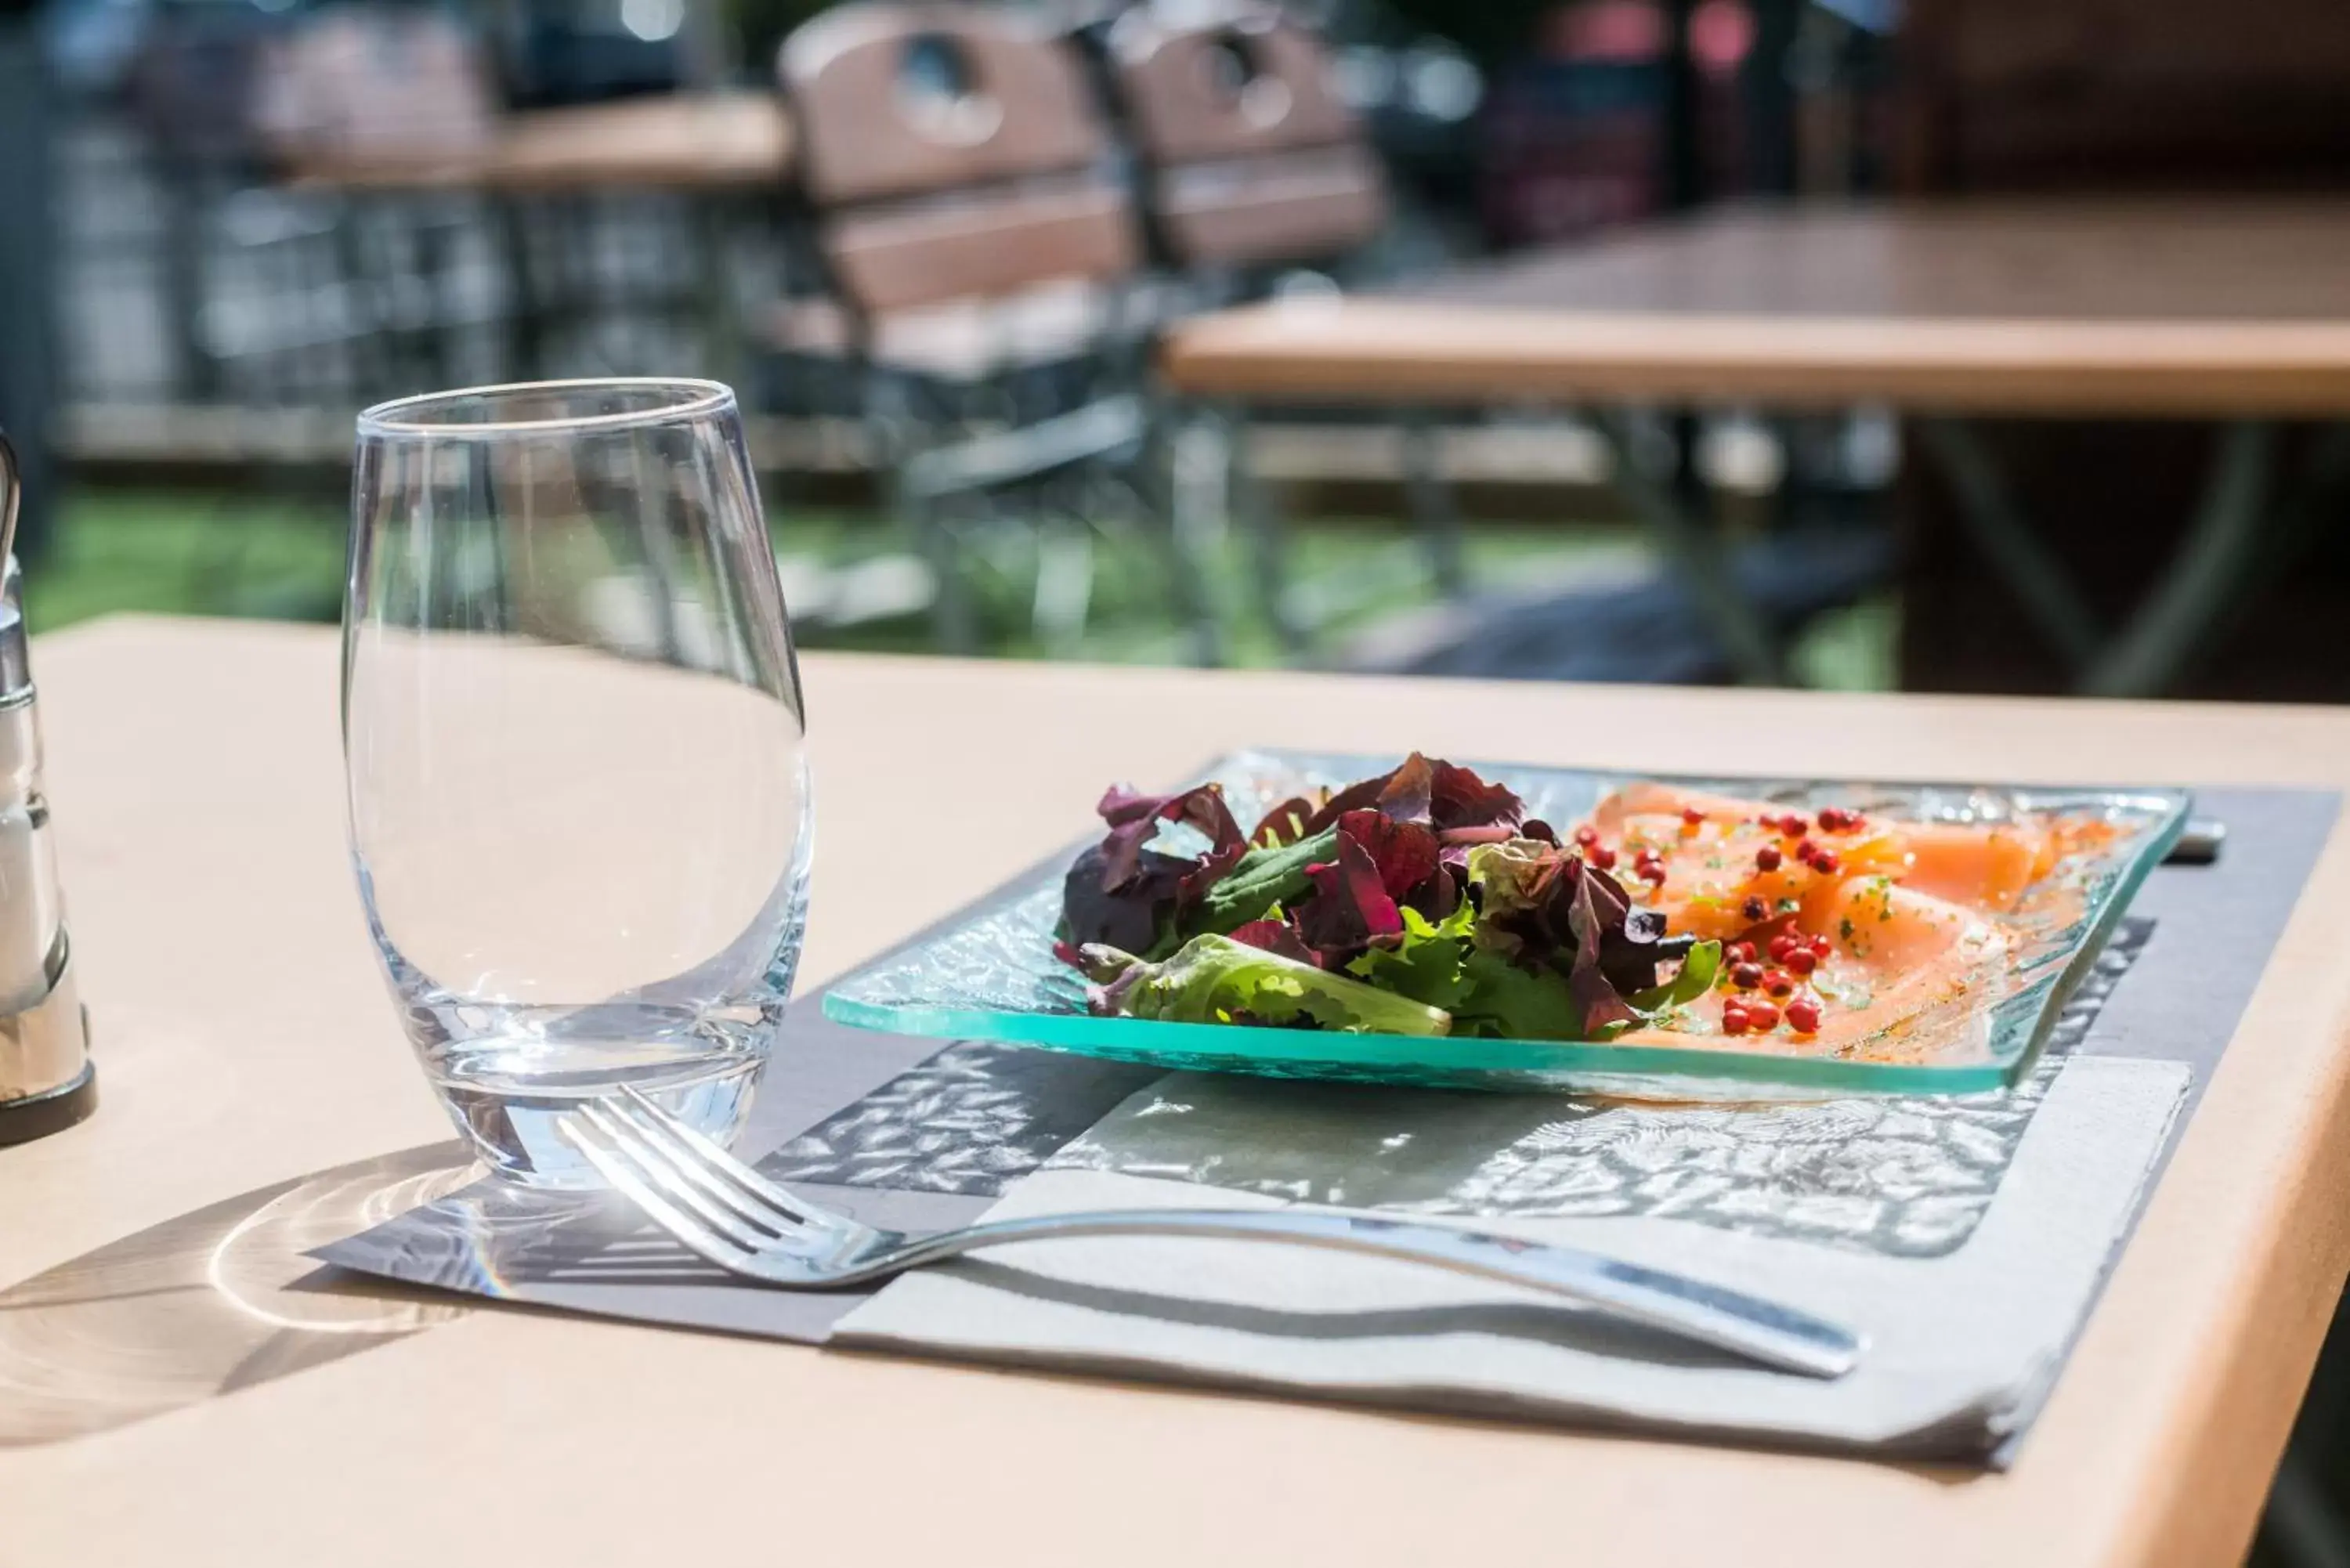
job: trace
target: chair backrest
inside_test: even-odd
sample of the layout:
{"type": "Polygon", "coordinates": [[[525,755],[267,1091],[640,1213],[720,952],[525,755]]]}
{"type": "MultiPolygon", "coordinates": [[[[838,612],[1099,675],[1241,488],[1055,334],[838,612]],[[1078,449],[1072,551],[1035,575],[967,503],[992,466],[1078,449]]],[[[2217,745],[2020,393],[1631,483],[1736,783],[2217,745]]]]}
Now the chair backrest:
{"type": "Polygon", "coordinates": [[[868,316],[1009,296],[1048,283],[1122,279],[1139,265],[1139,245],[1125,191],[1106,169],[1108,141],[1091,107],[1082,69],[1067,46],[1016,15],[981,7],[854,4],[820,15],[789,36],[779,54],[778,73],[797,124],[801,187],[814,213],[817,242],[841,293],[868,316]]]}
{"type": "Polygon", "coordinates": [[[317,159],[424,156],[481,146],[495,136],[498,109],[489,73],[475,40],[451,19],[432,13],[340,10],[326,12],[270,49],[263,66],[255,116],[259,139],[278,160],[296,167],[317,159]]]}
{"type": "Polygon", "coordinates": [[[1327,54],[1312,33],[1275,12],[1246,12],[1214,25],[1168,23],[1145,5],[1128,13],[1109,32],[1109,47],[1138,151],[1148,169],[1150,216],[1175,262],[1211,266],[1336,258],[1378,236],[1388,222],[1388,205],[1384,175],[1353,111],[1336,92],[1327,54]]]}

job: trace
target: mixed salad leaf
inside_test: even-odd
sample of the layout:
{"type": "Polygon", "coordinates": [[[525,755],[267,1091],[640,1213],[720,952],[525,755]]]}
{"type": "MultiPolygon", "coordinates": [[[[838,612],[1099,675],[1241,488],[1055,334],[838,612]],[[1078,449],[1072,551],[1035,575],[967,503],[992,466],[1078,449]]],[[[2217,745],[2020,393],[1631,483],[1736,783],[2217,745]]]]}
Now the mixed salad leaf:
{"type": "Polygon", "coordinates": [[[1136,1017],[1219,1023],[1240,1014],[1263,1023],[1428,1036],[1448,1033],[1451,1021],[1443,1011],[1364,981],[1318,968],[1310,962],[1213,933],[1194,938],[1164,962],[1153,962],[1100,946],[1081,948],[1085,966],[1108,1004],[1107,1010],[1136,1017]]]}
{"type": "Polygon", "coordinates": [[[1243,836],[1215,784],[1157,798],[1112,788],[1098,806],[1108,832],[1070,867],[1064,890],[1061,955],[1087,973],[1097,1011],[1139,1017],[1404,1033],[1598,1040],[1668,1018],[1714,983],[1721,946],[1669,934],[1661,913],[1634,905],[1621,884],[1526,812],[1515,793],[1465,768],[1415,753],[1395,770],[1321,796],[1284,801],[1243,836]]]}

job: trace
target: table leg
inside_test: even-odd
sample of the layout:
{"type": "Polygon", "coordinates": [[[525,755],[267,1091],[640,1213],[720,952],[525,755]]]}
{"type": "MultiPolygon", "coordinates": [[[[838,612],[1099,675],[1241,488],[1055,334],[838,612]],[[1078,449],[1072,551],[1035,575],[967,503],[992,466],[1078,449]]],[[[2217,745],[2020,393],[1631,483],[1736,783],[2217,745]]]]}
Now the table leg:
{"type": "MultiPolygon", "coordinates": [[[[197,170],[182,161],[166,158],[154,166],[164,206],[161,280],[175,362],[173,392],[188,403],[202,403],[216,400],[223,387],[222,369],[202,324],[207,296],[203,246],[211,187],[197,170]]],[[[16,138],[9,138],[11,153],[19,156],[16,138]]]]}
{"type": "Polygon", "coordinates": [[[1696,602],[1742,683],[1776,684],[1782,680],[1780,659],[1771,629],[1737,585],[1729,568],[1729,553],[1720,542],[1710,537],[1670,493],[1642,468],[1619,416],[1605,414],[1594,422],[1608,443],[1615,486],[1663,551],[1672,571],[1696,602]]]}
{"type": "Polygon", "coordinates": [[[2095,657],[2103,637],[2098,618],[2080,597],[2064,567],[2015,508],[1994,462],[1970,426],[1954,419],[1918,420],[1915,427],[1950,481],[1961,524],[2020,600],[2038,630],[2075,671],[2086,668],[2095,657]]]}
{"type": "Polygon", "coordinates": [[[962,532],[955,519],[947,514],[941,497],[915,493],[911,487],[901,486],[899,513],[915,533],[935,580],[932,616],[934,639],[940,652],[966,657],[978,652],[978,619],[962,532]]]}
{"type": "Polygon", "coordinates": [[[459,329],[448,284],[452,249],[448,213],[436,202],[423,209],[413,237],[417,275],[415,295],[418,306],[429,313],[422,332],[422,357],[429,367],[427,384],[440,388],[462,384],[456,373],[459,329]]]}
{"type": "Polygon", "coordinates": [[[1184,405],[1155,396],[1147,401],[1145,438],[1136,466],[1146,526],[1158,535],[1168,553],[1175,607],[1186,624],[1191,659],[1201,667],[1214,667],[1223,660],[1222,630],[1207,564],[1206,530],[1180,471],[1188,423],[1184,405]]]}
{"type": "Polygon", "coordinates": [[[521,198],[492,192],[487,198],[492,209],[504,276],[503,373],[512,379],[524,380],[543,377],[542,306],[521,198]]]}
{"type": "Polygon", "coordinates": [[[1284,523],[1249,455],[1247,410],[1242,404],[1225,404],[1222,413],[1227,431],[1228,490],[1232,514],[1249,538],[1254,561],[1257,589],[1263,611],[1284,653],[1296,656],[1305,650],[1306,638],[1295,610],[1288,570],[1288,549],[1284,523]]]}
{"type": "Polygon", "coordinates": [[[2297,1452],[2289,1449],[2277,1471],[2261,1522],[2260,1535],[2273,1555],[2290,1568],[2350,1568],[2350,1531],[2329,1500],[2324,1484],[2297,1452]]]}
{"type": "Polygon", "coordinates": [[[2085,692],[2106,696],[2147,696],[2159,691],[2175,677],[2207,630],[2235,597],[2250,570],[2257,547],[2269,534],[2264,513],[2274,472],[2275,430],[2262,421],[2241,421],[2226,430],[2207,491],[2178,555],[2152,594],[2089,668],[2081,683],[2085,692]]]}
{"type": "Polygon", "coordinates": [[[738,232],[734,199],[723,192],[692,199],[694,237],[701,262],[697,282],[701,296],[697,313],[704,342],[704,376],[739,387],[744,362],[731,262],[733,243],[738,232]]]}
{"type": "Polygon", "coordinates": [[[339,287],[344,310],[358,317],[344,365],[347,375],[362,398],[369,400],[418,389],[415,383],[400,375],[395,339],[398,328],[388,289],[380,286],[369,264],[357,200],[339,192],[323,198],[328,204],[321,253],[331,277],[339,287]]]}
{"type": "Polygon", "coordinates": [[[1451,486],[1440,469],[1440,427],[1432,412],[1413,410],[1399,419],[1402,466],[1409,509],[1428,555],[1430,577],[1442,596],[1458,598],[1466,587],[1462,520],[1451,486]]]}
{"type": "MultiPolygon", "coordinates": [[[[2108,635],[2067,574],[2010,501],[1990,456],[1962,422],[1939,418],[1918,421],[1918,430],[1952,483],[1961,520],[2052,643],[2079,672],[2077,687],[2086,694],[2116,697],[2153,696],[2170,684],[2221,617],[2242,597],[2262,546],[2289,534],[2292,509],[2272,506],[2278,433],[2269,422],[2246,421],[2228,425],[2187,535],[2155,587],[2122,626],[2108,635]]],[[[2343,457],[2344,440],[2336,435],[2320,449],[2308,479],[2314,487],[2343,457]]]]}
{"type": "Polygon", "coordinates": [[[2240,600],[2247,600],[2287,576],[2297,566],[2306,550],[2337,525],[2344,513],[2345,490],[2350,490],[2350,423],[2336,423],[2317,431],[2291,489],[2275,508],[2270,529],[2272,547],[2254,564],[2241,591],[2240,600]]]}

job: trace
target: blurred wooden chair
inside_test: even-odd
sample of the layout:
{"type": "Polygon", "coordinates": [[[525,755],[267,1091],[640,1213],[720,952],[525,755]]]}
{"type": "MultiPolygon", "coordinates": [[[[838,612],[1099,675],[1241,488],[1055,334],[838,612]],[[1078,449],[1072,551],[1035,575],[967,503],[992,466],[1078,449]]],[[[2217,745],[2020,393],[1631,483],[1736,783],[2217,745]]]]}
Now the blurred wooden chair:
{"type": "Polygon", "coordinates": [[[500,109],[489,69],[473,37],[437,13],[329,11],[273,45],[264,61],[253,120],[261,142],[289,172],[322,166],[441,161],[487,147],[496,137],[500,109]]]}
{"type": "Polygon", "coordinates": [[[265,158],[251,113],[272,39],[284,33],[287,23],[253,7],[159,6],[139,40],[125,76],[124,105],[140,137],[141,160],[153,182],[162,214],[158,251],[165,332],[173,359],[165,395],[188,403],[215,400],[223,390],[220,347],[204,317],[206,239],[224,200],[250,181],[265,158]]]}
{"type": "Polygon", "coordinates": [[[1166,260],[1197,276],[1318,264],[1326,266],[1378,241],[1391,213],[1386,177],[1357,118],[1335,90],[1331,64],[1318,38],[1278,11],[1241,11],[1218,23],[1170,23],[1148,5],[1126,13],[1108,33],[1108,51],[1141,171],[1146,213],[1166,260]]]}
{"type": "Polygon", "coordinates": [[[1197,569],[1166,527],[1150,410],[1142,388],[1147,325],[1138,225],[1079,63],[1066,45],[1014,13],[977,7],[853,4],[817,16],[785,40],[777,68],[799,132],[803,230],[825,292],[785,305],[773,343],[815,386],[851,385],[897,510],[919,538],[936,578],[933,615],[941,646],[965,651],[977,644],[971,550],[1010,541],[1035,553],[1035,628],[1048,646],[1066,646],[1084,623],[1095,527],[1139,525],[1167,547],[1177,607],[1205,654],[1215,632],[1197,569]]]}
{"type": "MultiPolygon", "coordinates": [[[[1258,296],[1334,290],[1370,270],[1361,264],[1388,230],[1393,210],[1386,173],[1360,120],[1336,91],[1333,63],[1319,37],[1282,11],[1244,5],[1227,9],[1141,5],[1123,14],[1107,33],[1106,52],[1137,162],[1141,200],[1156,250],[1191,307],[1211,307],[1258,296]]],[[[1309,641],[1277,513],[1245,462],[1246,410],[1188,410],[1183,422],[1216,442],[1227,496],[1256,555],[1253,582],[1280,640],[1295,653],[1309,641]]],[[[1439,460],[1440,421],[1432,413],[1412,413],[1399,422],[1406,495],[1429,575],[1440,593],[1455,596],[1465,587],[1460,516],[1439,460]]],[[[1211,531],[1186,518],[1178,526],[1194,534],[1211,531]]]]}
{"type": "Polygon", "coordinates": [[[344,385],[301,389],[296,401],[367,399],[483,377],[492,366],[469,360],[462,346],[481,323],[462,301],[453,269],[467,230],[480,227],[484,214],[461,182],[438,176],[482,156],[497,140],[502,107],[482,43],[457,22],[439,13],[351,8],[321,11],[271,40],[256,67],[248,130],[264,180],[239,195],[231,213],[240,251],[270,274],[260,291],[216,306],[234,329],[224,350],[249,383],[302,382],[305,363],[343,364],[344,385]],[[369,179],[394,177],[398,190],[375,190],[369,179]]]}

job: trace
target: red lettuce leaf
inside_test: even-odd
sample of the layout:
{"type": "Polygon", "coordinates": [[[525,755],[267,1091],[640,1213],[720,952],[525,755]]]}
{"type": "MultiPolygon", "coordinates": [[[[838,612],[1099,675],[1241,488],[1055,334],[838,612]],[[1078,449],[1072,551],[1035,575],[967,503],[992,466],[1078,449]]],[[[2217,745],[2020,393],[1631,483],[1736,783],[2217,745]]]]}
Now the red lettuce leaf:
{"type": "Polygon", "coordinates": [[[1689,937],[1668,937],[1666,918],[1659,911],[1634,906],[1621,884],[1572,851],[1539,851],[1531,867],[1521,861],[1505,893],[1489,887],[1482,917],[1490,929],[1509,938],[1514,958],[1523,965],[1551,967],[1572,977],[1578,971],[1593,972],[1624,996],[1655,987],[1658,963],[1685,957],[1693,940],[1689,937]]]}
{"type": "Polygon", "coordinates": [[[1515,827],[1524,817],[1523,801],[1504,784],[1486,783],[1472,770],[1414,753],[1394,770],[1348,786],[1328,798],[1306,825],[1306,832],[1319,831],[1350,812],[1372,808],[1393,821],[1422,824],[1440,831],[1492,826],[1515,827]]]}
{"type": "Polygon", "coordinates": [[[1378,941],[1399,939],[1405,928],[1396,901],[1385,889],[1377,863],[1361,844],[1342,829],[1337,836],[1336,859],[1306,867],[1315,891],[1295,909],[1298,935],[1321,956],[1326,967],[1336,967],[1378,941]]]}
{"type": "Polygon", "coordinates": [[[1367,854],[1377,868],[1382,887],[1391,899],[1399,904],[1409,900],[1440,869],[1440,847],[1435,834],[1424,825],[1393,820],[1372,809],[1346,813],[1338,821],[1342,844],[1350,838],[1367,854]]]}
{"type": "Polygon", "coordinates": [[[1182,798],[1182,794],[1153,796],[1143,795],[1122,784],[1112,784],[1105,792],[1097,806],[1097,813],[1106,823],[1117,826],[1151,816],[1170,801],[1182,798]]]}
{"type": "Polygon", "coordinates": [[[1524,802],[1513,791],[1500,783],[1487,783],[1471,769],[1439,761],[1433,763],[1429,811],[1431,823],[1440,832],[1497,826],[1515,828],[1524,821],[1524,802]]]}
{"type": "Polygon", "coordinates": [[[1287,799],[1266,812],[1247,837],[1253,847],[1280,847],[1307,836],[1307,826],[1315,816],[1317,808],[1312,801],[1301,796],[1287,799]]]}
{"type": "MultiPolygon", "coordinates": [[[[1604,880],[1620,900],[1623,890],[1596,869],[1581,866],[1568,904],[1568,922],[1575,938],[1575,951],[1567,973],[1568,989],[1580,1016],[1581,1034],[1586,1038],[1601,1038],[1609,1030],[1630,1026],[1639,1019],[1604,964],[1611,931],[1622,924],[1622,913],[1609,915],[1602,910],[1599,884],[1604,880]]],[[[1656,983],[1653,961],[1648,968],[1646,985],[1656,983]]]]}
{"type": "Polygon", "coordinates": [[[1461,904],[1465,884],[1465,862],[1456,863],[1449,858],[1440,858],[1439,871],[1416,892],[1409,903],[1433,922],[1440,922],[1451,917],[1461,904]]]}
{"type": "Polygon", "coordinates": [[[1232,940],[1307,964],[1319,964],[1319,958],[1285,919],[1265,919],[1249,922],[1233,929],[1229,935],[1232,940]]]}
{"type": "Polygon", "coordinates": [[[1141,796],[1114,786],[1097,807],[1111,829],[1102,841],[1079,856],[1066,877],[1061,935],[1070,943],[1106,945],[1145,955],[1173,937],[1173,928],[1240,859],[1248,847],[1217,786],[1206,785],[1169,796],[1141,796]],[[1205,843],[1193,854],[1170,853],[1159,836],[1171,825],[1189,826],[1205,843]]]}
{"type": "Polygon", "coordinates": [[[1378,811],[1398,822],[1430,823],[1434,765],[1417,751],[1381,780],[1376,802],[1378,811]]]}

